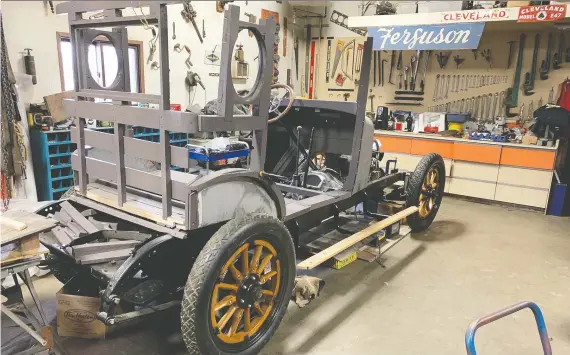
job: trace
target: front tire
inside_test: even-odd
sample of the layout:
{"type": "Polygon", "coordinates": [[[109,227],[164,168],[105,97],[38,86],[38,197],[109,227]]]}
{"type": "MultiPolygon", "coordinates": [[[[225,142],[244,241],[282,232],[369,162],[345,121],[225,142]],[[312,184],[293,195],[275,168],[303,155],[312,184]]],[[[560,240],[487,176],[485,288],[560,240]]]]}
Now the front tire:
{"type": "Polygon", "coordinates": [[[432,153],[423,157],[409,178],[406,191],[406,206],[418,206],[419,211],[407,217],[408,224],[413,232],[420,232],[428,228],[433,221],[440,207],[444,191],[445,181],[445,165],[442,157],[436,153],[432,153]]]}
{"type": "Polygon", "coordinates": [[[192,268],[185,287],[181,312],[181,330],[184,341],[190,354],[238,354],[242,355],[259,353],[275,332],[285,313],[292,292],[295,276],[295,251],[291,236],[281,221],[268,215],[248,215],[228,222],[213,235],[201,251],[192,268]]]}

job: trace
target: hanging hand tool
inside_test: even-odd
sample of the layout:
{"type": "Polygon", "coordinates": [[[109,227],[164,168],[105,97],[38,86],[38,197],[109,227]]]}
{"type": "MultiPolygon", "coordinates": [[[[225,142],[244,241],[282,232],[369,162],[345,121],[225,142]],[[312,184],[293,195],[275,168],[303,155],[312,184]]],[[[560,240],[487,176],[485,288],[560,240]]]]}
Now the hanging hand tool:
{"type": "Polygon", "coordinates": [[[437,74],[434,86],[434,93],[432,99],[432,101],[436,101],[437,100],[438,88],[440,81],[440,74],[437,74]]]}
{"type": "MultiPolygon", "coordinates": [[[[325,77],[326,83],[329,83],[330,75],[330,69],[331,51],[332,39],[328,39],[327,46],[327,54],[326,71],[326,75],[325,77]]],[[[361,71],[360,70],[358,66],[357,67],[357,72],[361,71]]]]}
{"type": "Polygon", "coordinates": [[[381,67],[381,51],[376,51],[377,56],[378,70],[378,77],[377,82],[379,86],[381,83],[381,74],[382,76],[381,67]]]}
{"type": "Polygon", "coordinates": [[[405,65],[404,68],[404,86],[405,90],[408,90],[408,73],[410,69],[410,67],[409,65],[405,65]]]}
{"type": "Polygon", "coordinates": [[[444,74],[443,73],[440,79],[441,80],[440,85],[440,93],[438,95],[438,99],[442,99],[444,98],[445,86],[445,81],[446,75],[444,74]]]}
{"type": "MultiPolygon", "coordinates": [[[[382,88],[384,85],[385,71],[384,73],[384,64],[388,62],[386,59],[382,59],[381,64],[381,84],[382,88]]],[[[413,91],[413,88],[412,89],[413,91]]]]}
{"type": "Polygon", "coordinates": [[[538,108],[542,107],[543,105],[543,101],[542,97],[541,97],[538,102],[538,108]]]}
{"type": "Polygon", "coordinates": [[[554,105],[554,89],[552,86],[549,92],[548,101],[547,103],[551,105],[554,105]]]}
{"type": "Polygon", "coordinates": [[[478,49],[472,49],[473,57],[474,55],[474,60],[477,60],[478,49]]]}
{"type": "Polygon", "coordinates": [[[175,22],[172,22],[172,40],[175,40],[176,38],[176,33],[175,22]]]}
{"type": "Polygon", "coordinates": [[[205,21],[203,18],[202,25],[202,37],[204,38],[206,37],[205,26],[205,21]]]}
{"type": "Polygon", "coordinates": [[[528,107],[528,114],[527,119],[528,121],[532,121],[534,117],[534,106],[533,101],[532,99],[528,107]]]}
{"type": "Polygon", "coordinates": [[[190,59],[191,57],[191,51],[189,47],[185,45],[184,44],[184,48],[188,54],[188,56],[186,60],[185,59],[185,63],[189,70],[193,65],[193,64],[190,59]]]}
{"type": "MultiPolygon", "coordinates": [[[[375,112],[373,102],[373,98],[374,100],[375,95],[372,94],[367,97],[370,99],[370,110],[371,112],[375,112]]],[[[370,92],[372,91],[371,89],[370,92]]]]}
{"type": "Polygon", "coordinates": [[[422,54],[422,50],[418,50],[416,55],[415,64],[415,68],[413,71],[412,79],[411,84],[411,90],[414,91],[416,86],[417,81],[417,77],[419,69],[419,65],[421,58],[422,54]]]}
{"type": "Polygon", "coordinates": [[[411,97],[399,96],[395,96],[394,99],[395,100],[413,101],[422,101],[425,99],[422,97],[411,97]]]}
{"type": "Polygon", "coordinates": [[[33,57],[31,54],[32,49],[30,48],[25,48],[24,50],[28,52],[24,55],[25,73],[32,76],[32,84],[35,85],[37,84],[37,80],[34,55],[33,57]]]}
{"type": "Polygon", "coordinates": [[[344,100],[344,101],[348,101],[349,96],[350,98],[350,93],[345,93],[343,94],[344,100]]]}
{"type": "Polygon", "coordinates": [[[549,33],[548,39],[546,56],[544,60],[543,59],[541,64],[540,71],[540,79],[543,80],[547,80],[549,76],[548,75],[551,65],[551,60],[553,41],[553,37],[552,33],[549,33]]]}
{"type": "Polygon", "coordinates": [[[400,71],[404,68],[402,66],[403,64],[403,56],[402,51],[399,51],[397,64],[396,67],[397,70],[400,71]]]}
{"type": "Polygon", "coordinates": [[[564,49],[565,42],[564,31],[560,30],[559,41],[559,45],[558,52],[554,54],[553,61],[553,69],[556,70],[560,69],[561,67],[564,49]]]}
{"type": "Polygon", "coordinates": [[[399,82],[398,87],[401,91],[403,84],[402,86],[403,79],[402,81],[403,77],[403,73],[401,72],[400,71],[398,75],[399,79],[399,82]]]}
{"type": "Polygon", "coordinates": [[[298,63],[299,65],[299,44],[298,37],[295,37],[294,42],[294,50],[295,64],[295,68],[296,78],[298,82],[299,76],[299,68],[298,63]]]}
{"type": "Polygon", "coordinates": [[[436,53],[437,60],[440,67],[440,69],[444,69],[447,64],[452,52],[450,51],[449,51],[445,53],[442,52],[436,53]]]}
{"type": "Polygon", "coordinates": [[[454,74],[452,79],[451,90],[452,94],[454,92],[456,92],[457,80],[457,75],[454,74]]]}
{"type": "Polygon", "coordinates": [[[447,82],[446,86],[445,97],[443,98],[447,99],[449,94],[450,84],[451,79],[451,75],[448,75],[447,78],[447,82]]]}
{"type": "Polygon", "coordinates": [[[395,84],[392,81],[393,73],[393,69],[395,64],[396,56],[396,52],[393,50],[392,49],[390,64],[389,78],[388,82],[393,85],[395,84]]]}
{"type": "Polygon", "coordinates": [[[493,111],[491,111],[491,119],[493,119],[494,120],[497,115],[497,102],[499,102],[499,94],[495,93],[494,98],[496,99],[493,102],[493,111]]]}
{"type": "Polygon", "coordinates": [[[428,50],[425,55],[424,58],[424,67],[422,77],[420,84],[420,91],[422,91],[423,92],[425,88],[425,81],[426,73],[428,69],[429,61],[431,55],[431,51],[428,50]]]}
{"type": "Polygon", "coordinates": [[[487,108],[487,112],[486,116],[489,121],[492,121],[492,113],[491,108],[493,97],[493,96],[490,92],[488,95],[487,108]]]}
{"type": "Polygon", "coordinates": [[[492,67],[492,58],[491,51],[490,49],[486,49],[481,52],[482,57],[486,60],[488,64],[488,68],[491,69],[492,67]]]}
{"type": "Polygon", "coordinates": [[[509,45],[507,63],[507,69],[510,69],[512,62],[512,57],[513,53],[514,45],[516,42],[517,41],[508,41],[507,44],[509,45]]]}
{"type": "Polygon", "coordinates": [[[459,69],[462,64],[465,60],[466,59],[459,56],[460,55],[456,55],[453,57],[456,65],[456,69],[459,69]]]}
{"type": "Polygon", "coordinates": [[[523,103],[520,108],[519,115],[518,114],[519,118],[517,119],[517,123],[519,123],[523,121],[524,121],[525,104],[523,103]]]}
{"type": "Polygon", "coordinates": [[[355,65],[355,56],[356,50],[353,45],[353,49],[352,54],[353,54],[352,59],[352,77],[354,77],[355,65]]]}
{"type": "Polygon", "coordinates": [[[360,72],[362,67],[362,59],[364,46],[363,44],[359,44],[357,45],[356,64],[356,72],[360,72]]]}
{"type": "Polygon", "coordinates": [[[373,87],[376,87],[377,85],[377,80],[376,82],[377,74],[377,57],[375,53],[374,52],[372,57],[373,63],[373,87]]]}
{"type": "Polygon", "coordinates": [[[510,112],[511,109],[517,106],[518,102],[518,97],[520,86],[520,79],[522,68],[524,49],[524,47],[526,36],[523,32],[520,36],[519,44],[519,48],[515,73],[512,87],[507,89],[505,101],[505,117],[514,117],[517,115],[510,112]]]}
{"type": "MultiPolygon", "coordinates": [[[[306,40],[305,59],[305,93],[308,94],[309,88],[308,89],[309,84],[307,78],[309,78],[309,61],[311,42],[311,24],[306,24],[306,35],[305,42],[306,40]]],[[[337,69],[338,63],[341,58],[341,53],[338,48],[340,44],[341,48],[345,41],[337,41],[337,51],[335,57],[335,64],[333,70],[333,75],[335,74],[337,69]]]]}
{"type": "Polygon", "coordinates": [[[194,9],[192,5],[191,6],[190,1],[184,1],[183,4],[183,9],[181,12],[181,14],[183,18],[186,22],[191,22],[199,39],[201,43],[203,43],[203,39],[201,35],[195,20],[197,15],[197,13],[194,9]]]}
{"type": "Polygon", "coordinates": [[[524,95],[528,96],[534,94],[533,90],[534,88],[534,84],[536,75],[537,67],[538,54],[540,38],[540,33],[537,33],[535,37],[533,53],[531,71],[526,73],[525,74],[525,81],[523,85],[523,89],[524,95]]]}

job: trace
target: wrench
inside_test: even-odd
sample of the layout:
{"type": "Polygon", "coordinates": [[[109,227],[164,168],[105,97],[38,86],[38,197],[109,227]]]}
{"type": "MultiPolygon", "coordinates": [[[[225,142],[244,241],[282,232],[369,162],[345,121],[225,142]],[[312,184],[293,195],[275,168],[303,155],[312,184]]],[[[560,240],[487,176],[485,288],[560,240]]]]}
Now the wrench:
{"type": "Polygon", "coordinates": [[[493,97],[493,94],[489,94],[491,95],[492,104],[492,108],[490,111],[490,118],[494,123],[495,118],[496,106],[498,98],[498,96],[496,93],[493,97]]]}
{"type": "Polygon", "coordinates": [[[443,95],[445,84],[445,74],[442,74],[440,78],[440,84],[438,96],[438,100],[443,99],[443,95]]]}
{"type": "Polygon", "coordinates": [[[409,65],[405,65],[404,68],[404,86],[405,90],[408,90],[408,71],[410,70],[410,66],[409,65]]]}
{"type": "Polygon", "coordinates": [[[464,111],[464,107],[466,112],[466,105],[465,107],[466,101],[466,99],[462,99],[460,105],[460,110],[459,108],[460,113],[463,113],[464,111]]]}
{"type": "Polygon", "coordinates": [[[491,108],[492,104],[493,96],[490,92],[488,95],[487,110],[487,119],[492,122],[494,121],[492,115],[491,108]]]}
{"type": "Polygon", "coordinates": [[[448,75],[447,78],[447,83],[446,88],[445,99],[447,99],[449,94],[450,84],[451,79],[451,75],[448,75]]]}
{"type": "Polygon", "coordinates": [[[480,96],[473,98],[473,117],[478,118],[478,104],[480,96]]]}
{"type": "Polygon", "coordinates": [[[434,92],[432,100],[433,101],[435,102],[437,100],[438,88],[440,80],[440,74],[437,74],[436,76],[434,92]]]}

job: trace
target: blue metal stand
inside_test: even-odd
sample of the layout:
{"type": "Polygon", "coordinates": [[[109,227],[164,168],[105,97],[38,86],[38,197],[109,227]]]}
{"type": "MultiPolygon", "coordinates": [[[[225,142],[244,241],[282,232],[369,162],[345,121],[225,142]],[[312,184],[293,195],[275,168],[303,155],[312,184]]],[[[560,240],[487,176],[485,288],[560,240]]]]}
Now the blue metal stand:
{"type": "Polygon", "coordinates": [[[491,314],[490,314],[471,323],[467,330],[465,337],[465,342],[468,355],[476,355],[476,351],[474,339],[477,329],[490,323],[526,308],[530,308],[534,315],[537,325],[543,349],[544,355],[552,355],[552,350],[543,315],[539,307],[534,302],[524,301],[491,314]]]}

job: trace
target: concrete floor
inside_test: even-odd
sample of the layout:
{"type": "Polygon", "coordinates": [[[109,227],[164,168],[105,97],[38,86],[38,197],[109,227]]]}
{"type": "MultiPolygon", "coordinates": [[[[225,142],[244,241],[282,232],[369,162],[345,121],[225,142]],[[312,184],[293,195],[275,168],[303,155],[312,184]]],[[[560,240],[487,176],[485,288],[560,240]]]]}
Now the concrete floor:
{"type": "MultiPolygon", "coordinates": [[[[479,317],[522,300],[532,300],[539,304],[545,316],[554,354],[570,354],[570,218],[547,217],[538,213],[473,203],[446,197],[437,219],[429,230],[404,241],[388,253],[384,268],[377,264],[358,261],[339,271],[328,269],[321,273],[327,284],[320,298],[302,310],[292,304],[276,334],[264,350],[262,354],[423,354],[452,355],[465,354],[464,333],[469,323],[479,317]]],[[[185,354],[184,348],[178,333],[177,313],[157,315],[142,324],[117,333],[104,340],[62,339],[66,352],[72,354],[185,354]]],[[[531,311],[523,311],[480,329],[476,336],[478,353],[483,355],[508,354],[541,354],[540,342],[531,311]]],[[[38,281],[37,288],[48,309],[48,317],[54,317],[55,302],[52,295],[60,286],[51,276],[38,281]]]]}

